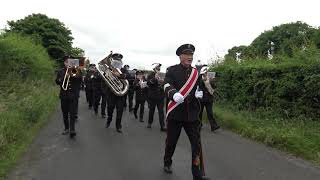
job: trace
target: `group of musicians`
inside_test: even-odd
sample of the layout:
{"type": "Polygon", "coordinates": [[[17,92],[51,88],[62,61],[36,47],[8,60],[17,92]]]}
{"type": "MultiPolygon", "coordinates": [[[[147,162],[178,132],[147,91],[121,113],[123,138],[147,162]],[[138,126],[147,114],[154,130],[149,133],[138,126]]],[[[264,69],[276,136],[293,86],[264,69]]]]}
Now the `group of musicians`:
{"type": "MultiPolygon", "coordinates": [[[[164,79],[160,77],[160,72],[161,64],[157,63],[153,64],[153,71],[146,76],[144,71],[135,70],[135,75],[129,72],[129,65],[122,66],[120,73],[113,74],[118,78],[128,80],[129,84],[129,89],[126,94],[120,96],[111,91],[95,64],[90,64],[85,77],[74,75],[68,66],[68,57],[65,58],[65,67],[58,72],[56,82],[61,88],[60,92],[61,106],[63,116],[64,128],[63,135],[69,134],[72,139],[76,134],[75,127],[75,123],[77,119],[77,114],[79,94],[82,80],[84,81],[85,85],[86,98],[88,103],[89,109],[93,109],[94,113],[99,115],[99,105],[102,118],[106,118],[106,107],[107,109],[107,118],[105,127],[109,128],[111,122],[114,109],[116,108],[116,131],[122,133],[122,127],[121,123],[123,111],[127,105],[126,101],[129,100],[128,110],[133,113],[135,119],[139,118],[140,122],[144,122],[143,118],[145,102],[147,102],[149,109],[148,123],[147,128],[151,128],[156,106],[159,113],[160,130],[167,132],[166,143],[164,157],[164,172],[172,174],[172,158],[182,129],[183,127],[191,143],[192,155],[192,172],[194,180],[208,180],[207,176],[205,178],[200,135],[202,113],[205,106],[212,132],[219,128],[213,116],[212,108],[213,106],[214,80],[207,77],[208,67],[205,66],[199,71],[191,65],[193,61],[193,54],[196,48],[191,44],[182,44],[176,51],[176,55],[180,58],[180,63],[168,68],[164,79]],[[133,101],[135,93],[135,105],[133,108],[133,101]],[[140,107],[139,117],[137,114],[140,107]],[[167,124],[165,126],[165,116],[167,124]]],[[[113,61],[121,63],[123,56],[118,53],[110,55],[113,61]]]]}

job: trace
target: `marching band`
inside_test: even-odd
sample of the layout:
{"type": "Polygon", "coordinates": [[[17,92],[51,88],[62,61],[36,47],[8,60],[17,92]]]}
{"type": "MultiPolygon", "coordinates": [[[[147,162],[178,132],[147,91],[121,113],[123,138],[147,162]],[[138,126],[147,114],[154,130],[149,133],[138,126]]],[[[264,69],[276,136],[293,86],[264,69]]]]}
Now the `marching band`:
{"type": "Polygon", "coordinates": [[[184,44],[177,49],[176,54],[180,60],[179,64],[169,67],[164,78],[161,72],[161,63],[156,63],[152,64],[152,71],[133,70],[129,70],[129,65],[123,66],[123,55],[119,53],[111,53],[97,64],[89,64],[84,76],[81,72],[84,68],[76,62],[77,58],[66,56],[64,60],[65,67],[58,72],[56,82],[60,87],[60,96],[64,127],[62,135],[68,135],[73,139],[76,135],[75,123],[77,119],[79,93],[81,88],[81,83],[85,84],[85,92],[88,108],[93,110],[95,115],[98,116],[100,107],[100,113],[102,118],[106,118],[105,128],[109,128],[112,121],[114,109],[116,109],[116,131],[122,134],[122,116],[126,106],[126,100],[129,99],[129,110],[139,122],[144,122],[145,101],[147,102],[149,111],[148,115],[147,128],[151,128],[152,126],[155,109],[157,107],[159,115],[160,131],[167,132],[164,160],[164,172],[172,174],[172,158],[182,127],[188,136],[192,147],[192,172],[194,180],[209,180],[204,175],[204,168],[202,158],[200,131],[202,124],[202,112],[205,107],[212,132],[219,128],[219,127],[213,116],[212,107],[213,107],[214,79],[208,77],[208,67],[204,66],[199,71],[191,65],[195,48],[192,44],[184,44]]]}

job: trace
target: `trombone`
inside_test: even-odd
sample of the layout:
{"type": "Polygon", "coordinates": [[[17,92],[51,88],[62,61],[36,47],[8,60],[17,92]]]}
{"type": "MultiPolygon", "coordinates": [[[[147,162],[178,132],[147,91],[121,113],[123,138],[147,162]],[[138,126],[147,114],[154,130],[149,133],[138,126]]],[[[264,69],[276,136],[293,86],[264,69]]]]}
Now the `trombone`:
{"type": "MultiPolygon", "coordinates": [[[[67,90],[70,82],[70,77],[76,77],[80,76],[81,72],[81,66],[79,66],[79,60],[80,59],[69,59],[68,61],[68,65],[69,64],[65,74],[64,77],[62,84],[62,88],[65,92],[67,90]],[[70,65],[71,64],[73,65],[70,65]]],[[[84,60],[85,59],[81,59],[80,60],[84,60]]]]}

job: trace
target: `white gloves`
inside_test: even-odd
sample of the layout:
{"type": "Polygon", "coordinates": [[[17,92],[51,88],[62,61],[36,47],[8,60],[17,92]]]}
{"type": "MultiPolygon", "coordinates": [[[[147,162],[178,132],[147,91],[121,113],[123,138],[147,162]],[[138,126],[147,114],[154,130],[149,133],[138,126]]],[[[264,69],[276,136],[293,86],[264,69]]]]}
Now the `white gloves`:
{"type": "Polygon", "coordinates": [[[195,96],[196,98],[200,98],[200,100],[203,96],[203,91],[201,91],[199,90],[199,86],[198,86],[195,92],[195,96]]]}
{"type": "MultiPolygon", "coordinates": [[[[173,95],[173,99],[176,103],[180,104],[184,102],[184,98],[181,94],[181,93],[178,92],[173,95]]],[[[203,96],[203,91],[200,91],[198,86],[195,92],[195,96],[196,98],[200,98],[200,100],[203,96]]]]}
{"type": "Polygon", "coordinates": [[[178,92],[173,95],[173,99],[176,103],[180,104],[184,102],[184,97],[178,92]]]}
{"type": "Polygon", "coordinates": [[[142,88],[146,88],[147,86],[147,82],[143,81],[144,82],[140,82],[140,87],[142,88]]]}

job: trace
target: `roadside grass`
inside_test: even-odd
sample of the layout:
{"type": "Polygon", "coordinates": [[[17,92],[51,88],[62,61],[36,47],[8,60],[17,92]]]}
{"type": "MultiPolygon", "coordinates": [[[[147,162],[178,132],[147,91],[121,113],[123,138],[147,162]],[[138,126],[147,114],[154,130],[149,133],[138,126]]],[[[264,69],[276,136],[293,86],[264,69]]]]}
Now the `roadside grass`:
{"type": "MultiPolygon", "coordinates": [[[[240,111],[236,110],[231,106],[218,104],[214,106],[214,112],[219,124],[228,129],[242,136],[256,141],[290,154],[310,161],[320,166],[320,122],[302,118],[290,119],[286,119],[280,118],[275,115],[270,115],[270,113],[264,113],[260,114],[257,112],[240,111]]],[[[205,113],[204,116],[206,118],[205,113]]]]}
{"type": "Polygon", "coordinates": [[[43,79],[41,80],[28,79],[20,80],[10,76],[1,81],[0,86],[0,164],[0,179],[5,179],[5,177],[14,166],[21,156],[26,150],[28,146],[29,146],[41,127],[46,123],[49,116],[55,109],[58,101],[58,92],[56,87],[53,83],[43,79]]]}

